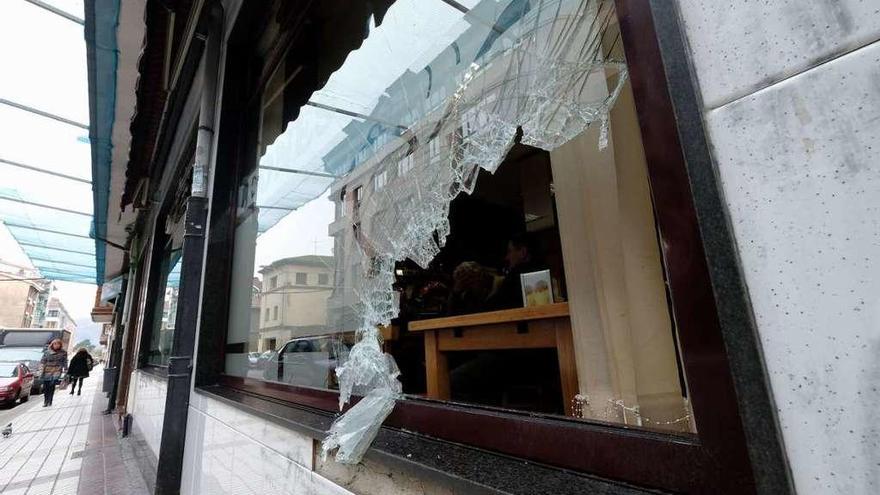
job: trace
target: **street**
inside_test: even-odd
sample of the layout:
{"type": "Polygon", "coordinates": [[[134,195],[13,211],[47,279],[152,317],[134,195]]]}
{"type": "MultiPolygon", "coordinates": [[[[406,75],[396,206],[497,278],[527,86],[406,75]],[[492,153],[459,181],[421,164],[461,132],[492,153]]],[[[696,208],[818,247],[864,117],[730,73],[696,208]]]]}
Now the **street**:
{"type": "Polygon", "coordinates": [[[42,403],[42,395],[32,395],[30,401],[23,403],[17,401],[13,404],[8,404],[0,407],[0,427],[4,426],[10,422],[14,423],[26,412],[33,408],[34,404],[38,404],[38,408],[42,403]]]}

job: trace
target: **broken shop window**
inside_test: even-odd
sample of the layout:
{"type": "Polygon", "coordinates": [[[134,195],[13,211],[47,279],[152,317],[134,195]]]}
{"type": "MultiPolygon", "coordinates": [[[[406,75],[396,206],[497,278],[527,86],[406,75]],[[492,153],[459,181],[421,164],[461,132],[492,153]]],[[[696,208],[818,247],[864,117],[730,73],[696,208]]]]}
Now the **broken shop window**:
{"type": "Polygon", "coordinates": [[[335,451],[338,462],[358,462],[397,400],[439,400],[678,431],[692,431],[685,381],[677,359],[674,319],[669,306],[638,127],[612,2],[585,0],[481,0],[458,9],[446,4],[400,0],[291,123],[283,122],[280,101],[290,70],[281,63],[264,92],[258,187],[252,206],[238,210],[227,342],[247,344],[250,354],[227,355],[228,374],[299,386],[339,390],[340,410],[356,395],[363,398],[335,421],[323,445],[324,456],[335,451]],[[297,272],[329,283],[313,286],[270,285],[268,279],[290,280],[297,272]],[[280,307],[279,319],[259,319],[266,307],[280,307]]]}

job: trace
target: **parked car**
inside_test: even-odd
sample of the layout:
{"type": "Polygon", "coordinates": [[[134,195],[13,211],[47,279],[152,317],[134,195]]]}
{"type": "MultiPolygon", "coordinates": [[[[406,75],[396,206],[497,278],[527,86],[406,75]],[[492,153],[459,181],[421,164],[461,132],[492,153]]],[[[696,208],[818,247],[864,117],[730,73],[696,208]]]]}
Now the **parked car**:
{"type": "Polygon", "coordinates": [[[0,403],[5,404],[10,404],[17,401],[26,402],[30,397],[34,380],[34,376],[26,365],[16,362],[0,362],[0,403]]]}
{"type": "Polygon", "coordinates": [[[288,384],[328,389],[334,389],[338,388],[335,370],[340,360],[346,359],[351,345],[342,342],[337,336],[325,336],[294,339],[286,343],[277,354],[273,354],[266,362],[263,374],[266,380],[281,382],[288,384]]]}
{"type": "Polygon", "coordinates": [[[0,347],[0,362],[17,362],[25,365],[33,374],[33,388],[32,393],[37,394],[41,393],[42,386],[41,367],[41,359],[44,351],[44,347],[40,346],[38,347],[0,347]]]}

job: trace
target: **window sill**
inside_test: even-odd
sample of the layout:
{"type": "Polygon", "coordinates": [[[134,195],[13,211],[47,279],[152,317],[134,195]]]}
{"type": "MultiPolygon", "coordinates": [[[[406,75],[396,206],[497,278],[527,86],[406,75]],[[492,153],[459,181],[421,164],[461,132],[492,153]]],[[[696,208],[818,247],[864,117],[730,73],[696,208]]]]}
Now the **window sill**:
{"type": "Polygon", "coordinates": [[[168,379],[168,370],[166,366],[161,366],[150,364],[146,364],[141,366],[138,370],[154,377],[166,380],[168,379]]]}
{"type": "MultiPolygon", "coordinates": [[[[443,484],[463,493],[493,493],[602,494],[631,494],[658,493],[637,488],[624,484],[553,468],[520,459],[493,454],[486,451],[454,443],[437,440],[421,435],[383,426],[365,458],[402,470],[415,476],[443,484]]],[[[197,387],[196,392],[228,404],[272,422],[319,440],[323,439],[334,417],[331,413],[292,404],[224,386],[197,387]]]]}

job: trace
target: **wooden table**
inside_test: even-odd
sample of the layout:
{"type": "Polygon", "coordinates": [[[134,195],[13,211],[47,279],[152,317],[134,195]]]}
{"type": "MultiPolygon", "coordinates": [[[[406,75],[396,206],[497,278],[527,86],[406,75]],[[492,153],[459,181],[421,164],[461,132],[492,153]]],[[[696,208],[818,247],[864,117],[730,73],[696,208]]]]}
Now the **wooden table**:
{"type": "Polygon", "coordinates": [[[428,398],[450,400],[450,381],[446,352],[464,351],[521,349],[555,348],[557,352],[564,409],[567,415],[573,415],[572,399],[578,392],[578,382],[569,314],[568,302],[545,305],[415,321],[409,323],[409,330],[424,332],[428,398]]]}

